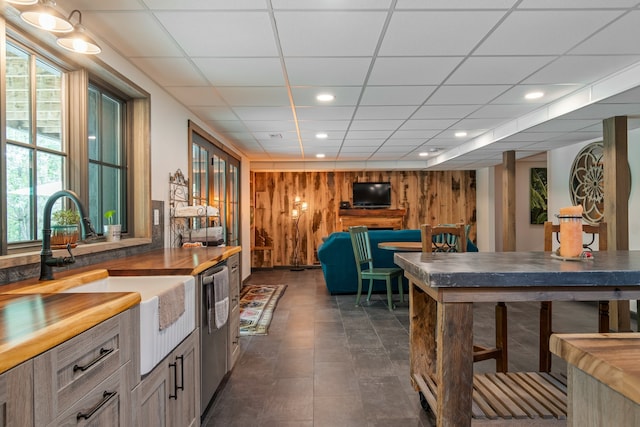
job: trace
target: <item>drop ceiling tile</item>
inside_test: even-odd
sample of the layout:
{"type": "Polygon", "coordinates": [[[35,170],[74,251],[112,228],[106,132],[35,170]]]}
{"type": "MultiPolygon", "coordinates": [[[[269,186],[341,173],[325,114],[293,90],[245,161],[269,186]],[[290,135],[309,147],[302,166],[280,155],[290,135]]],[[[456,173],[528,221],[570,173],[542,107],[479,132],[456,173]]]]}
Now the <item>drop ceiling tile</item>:
{"type": "Polygon", "coordinates": [[[219,87],[218,92],[227,103],[232,106],[289,106],[290,103],[286,87],[219,87]]]}
{"type": "Polygon", "coordinates": [[[590,9],[597,8],[601,9],[608,8],[627,8],[637,6],[638,2],[637,0],[564,0],[560,2],[556,0],[523,0],[518,7],[520,9],[554,9],[558,8],[563,9],[590,9]]]}
{"type": "Polygon", "coordinates": [[[485,131],[488,129],[492,129],[499,126],[507,120],[503,118],[465,118],[456,123],[452,131],[465,130],[469,133],[474,131],[481,130],[485,131]]]}
{"type": "Polygon", "coordinates": [[[291,116],[290,120],[245,120],[243,121],[247,128],[251,131],[268,131],[277,132],[296,131],[295,124],[291,116]]]}
{"type": "Polygon", "coordinates": [[[491,104],[482,107],[470,114],[468,118],[478,119],[489,118],[509,119],[523,115],[530,112],[539,107],[537,104],[513,104],[505,105],[491,104]]]}
{"type": "Polygon", "coordinates": [[[251,132],[256,139],[262,143],[277,144],[287,142],[285,143],[289,143],[298,144],[298,139],[296,131],[280,132],[258,132],[254,131],[251,132]]]}
{"type": "Polygon", "coordinates": [[[164,88],[182,103],[188,107],[199,106],[221,106],[225,105],[225,101],[216,93],[215,89],[209,86],[189,87],[177,86],[173,86],[164,88]]]}
{"type": "Polygon", "coordinates": [[[438,104],[442,105],[451,104],[484,104],[489,102],[503,93],[508,90],[511,86],[507,85],[477,85],[479,86],[464,85],[456,86],[449,85],[442,86],[432,95],[427,104],[438,104]]]}
{"type": "Polygon", "coordinates": [[[384,119],[404,119],[409,117],[416,110],[416,106],[388,106],[384,107],[380,106],[362,106],[357,109],[354,119],[359,120],[384,119]]]}
{"type": "Polygon", "coordinates": [[[330,107],[297,107],[296,112],[299,120],[308,120],[312,121],[325,120],[338,120],[349,119],[352,117],[355,107],[349,107],[345,106],[341,107],[330,107]]]}
{"type": "Polygon", "coordinates": [[[392,145],[407,146],[411,146],[418,147],[424,143],[424,138],[403,138],[397,137],[394,135],[385,141],[385,145],[392,146],[392,145]]]}
{"type": "Polygon", "coordinates": [[[423,141],[436,135],[441,131],[437,130],[397,130],[393,135],[393,139],[423,139],[423,141]]]}
{"type": "Polygon", "coordinates": [[[437,86],[367,86],[364,91],[360,105],[421,105],[434,90],[437,86]]]}
{"type": "Polygon", "coordinates": [[[207,83],[188,60],[184,58],[159,58],[130,58],[133,63],[142,69],[161,86],[203,86],[207,83]]]}
{"type": "MultiPolygon", "coordinates": [[[[183,10],[219,10],[242,9],[251,9],[255,10],[260,9],[268,9],[265,0],[244,0],[240,1],[234,0],[218,0],[214,1],[208,0],[182,0],[178,2],[174,0],[140,0],[151,9],[163,9],[172,10],[176,9],[183,10]]],[[[119,0],[122,1],[131,1],[129,0],[119,0]]]]}
{"type": "Polygon", "coordinates": [[[333,143],[337,141],[342,141],[346,133],[345,131],[331,131],[323,132],[327,134],[327,138],[323,139],[316,138],[317,131],[309,130],[301,130],[301,136],[304,141],[313,141],[313,142],[317,141],[318,144],[329,143],[333,143]]]}
{"type": "Polygon", "coordinates": [[[364,82],[371,62],[371,58],[285,58],[285,62],[290,84],[296,86],[361,86],[364,82]]]}
{"type": "Polygon", "coordinates": [[[183,53],[172,38],[162,26],[158,24],[154,17],[147,12],[140,12],[130,11],[128,12],[87,12],[83,14],[83,23],[94,35],[101,34],[95,38],[101,40],[115,47],[124,57],[141,57],[145,56],[156,57],[182,57],[183,53]],[[122,31],[125,27],[128,31],[122,31]]]}
{"type": "Polygon", "coordinates": [[[513,56],[509,57],[471,57],[465,60],[460,66],[449,78],[446,83],[449,84],[513,84],[518,83],[530,75],[533,71],[541,68],[550,62],[555,57],[549,56],[533,56],[529,57],[521,56],[513,56]]]}
{"type": "Polygon", "coordinates": [[[385,140],[391,135],[392,131],[390,130],[383,131],[377,130],[366,130],[356,131],[350,129],[345,138],[349,140],[356,139],[362,139],[366,140],[371,139],[380,139],[385,140]]]}
{"type": "Polygon", "coordinates": [[[303,11],[276,11],[274,15],[283,54],[287,56],[302,56],[306,57],[315,56],[371,56],[374,52],[387,15],[386,11],[315,11],[311,13],[303,11]]]}
{"type": "Polygon", "coordinates": [[[427,1],[423,0],[397,0],[396,9],[413,9],[418,10],[425,9],[429,10],[434,9],[510,9],[518,0],[483,0],[480,2],[476,0],[431,0],[427,1]]]}
{"type": "Polygon", "coordinates": [[[315,120],[298,120],[300,131],[324,131],[328,132],[339,131],[346,131],[349,126],[350,120],[321,120],[323,121],[315,120]]]}
{"type": "Polygon", "coordinates": [[[210,83],[215,86],[283,86],[285,83],[280,62],[277,58],[194,58],[193,61],[205,76],[210,83]]]}
{"type": "Polygon", "coordinates": [[[241,120],[271,120],[282,121],[293,120],[293,115],[290,107],[235,107],[233,110],[241,120]]]}
{"type": "MultiPolygon", "coordinates": [[[[331,10],[347,9],[351,10],[358,9],[365,9],[369,10],[376,9],[386,9],[390,8],[391,0],[350,0],[347,2],[331,0],[315,0],[311,1],[289,0],[271,0],[274,10],[285,9],[298,9],[302,10],[309,9],[319,10],[324,9],[333,9],[331,10]]],[[[230,1],[238,1],[236,0],[227,0],[230,1]]]]}
{"type": "Polygon", "coordinates": [[[436,85],[441,83],[453,70],[461,61],[463,57],[377,57],[367,84],[372,85],[377,85],[381,86],[390,85],[436,85]]]}
{"type": "Polygon", "coordinates": [[[492,101],[492,104],[509,104],[542,105],[558,99],[582,88],[582,85],[572,84],[540,85],[526,85],[518,85],[511,88],[497,98],[492,101]],[[539,99],[527,100],[524,98],[526,94],[533,91],[541,91],[544,93],[544,97],[539,99]]]}
{"type": "Polygon", "coordinates": [[[638,28],[640,28],[640,11],[633,11],[623,17],[581,44],[570,52],[580,54],[584,53],[591,54],[595,53],[604,54],[640,54],[640,47],[636,37],[631,36],[638,33],[638,28]],[[626,34],[630,37],[620,37],[620,34],[626,34]]]}
{"type": "Polygon", "coordinates": [[[382,43],[380,50],[380,56],[451,55],[467,55],[503,16],[505,11],[431,11],[426,12],[418,11],[397,11],[393,14],[382,43]]]}
{"type": "Polygon", "coordinates": [[[400,130],[442,130],[448,128],[458,121],[457,119],[436,119],[432,120],[424,119],[414,119],[412,118],[403,124],[400,130]]]}
{"type": "Polygon", "coordinates": [[[617,71],[640,61],[640,55],[595,55],[593,56],[565,56],[560,58],[553,62],[523,81],[526,84],[548,84],[559,83],[586,84],[592,83],[617,71]]]}
{"type": "Polygon", "coordinates": [[[377,120],[354,120],[351,124],[349,128],[350,130],[357,131],[364,130],[368,131],[379,130],[395,130],[404,123],[404,119],[397,119],[393,120],[383,119],[377,120]]]}
{"type": "Polygon", "coordinates": [[[361,88],[357,86],[326,87],[320,86],[303,86],[301,87],[292,87],[291,90],[294,101],[297,106],[356,106],[361,92],[361,88]],[[317,101],[316,96],[320,94],[330,94],[335,96],[334,100],[329,102],[317,101]]]}
{"type": "Polygon", "coordinates": [[[458,120],[472,113],[482,106],[480,105],[426,105],[421,107],[414,115],[411,119],[454,119],[458,120]]]}
{"type": "Polygon", "coordinates": [[[207,12],[199,11],[190,12],[178,11],[170,12],[154,12],[157,18],[172,35],[176,41],[188,55],[198,57],[210,56],[214,57],[277,56],[278,51],[268,12],[254,12],[246,11],[242,12],[226,11],[207,12]]]}
{"type": "Polygon", "coordinates": [[[569,11],[555,10],[552,14],[544,11],[529,10],[525,11],[516,11],[510,14],[500,26],[480,45],[474,54],[481,55],[521,55],[524,45],[528,54],[539,55],[563,54],[577,44],[594,33],[620,15],[621,11],[614,11],[592,10],[588,11],[575,10],[569,11]]]}

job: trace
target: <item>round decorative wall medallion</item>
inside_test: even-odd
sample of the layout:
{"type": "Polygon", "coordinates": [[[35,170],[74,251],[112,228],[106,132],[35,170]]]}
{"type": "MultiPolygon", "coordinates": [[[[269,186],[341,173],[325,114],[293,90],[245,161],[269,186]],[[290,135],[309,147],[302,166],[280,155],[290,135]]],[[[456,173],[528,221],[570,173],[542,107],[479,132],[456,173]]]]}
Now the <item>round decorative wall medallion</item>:
{"type": "Polygon", "coordinates": [[[579,152],[575,159],[571,168],[569,185],[571,200],[573,205],[581,204],[583,207],[583,217],[586,222],[590,224],[596,224],[603,221],[604,213],[604,172],[603,155],[604,149],[602,140],[587,145],[579,152]]]}

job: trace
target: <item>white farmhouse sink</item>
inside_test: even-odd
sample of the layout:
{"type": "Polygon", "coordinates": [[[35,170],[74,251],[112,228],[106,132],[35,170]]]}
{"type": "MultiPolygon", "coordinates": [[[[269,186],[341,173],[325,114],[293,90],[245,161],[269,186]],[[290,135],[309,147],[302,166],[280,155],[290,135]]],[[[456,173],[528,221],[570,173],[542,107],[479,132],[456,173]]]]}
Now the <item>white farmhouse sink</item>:
{"type": "Polygon", "coordinates": [[[97,293],[120,292],[136,292],[141,295],[140,310],[140,366],[142,375],[147,374],[169,353],[185,338],[195,329],[195,281],[193,276],[109,276],[61,291],[65,293],[97,293]],[[159,328],[159,295],[168,290],[184,283],[185,295],[185,309],[178,319],[163,330],[159,328]]]}

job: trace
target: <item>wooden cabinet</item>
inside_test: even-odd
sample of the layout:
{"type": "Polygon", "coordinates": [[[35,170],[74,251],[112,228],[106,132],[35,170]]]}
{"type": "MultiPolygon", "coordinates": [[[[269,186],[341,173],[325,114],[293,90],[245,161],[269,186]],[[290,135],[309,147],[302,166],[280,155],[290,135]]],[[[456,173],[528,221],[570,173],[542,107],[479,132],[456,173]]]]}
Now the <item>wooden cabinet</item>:
{"type": "Polygon", "coordinates": [[[134,372],[138,355],[131,337],[136,335],[130,332],[138,329],[139,314],[137,306],[101,323],[73,338],[49,350],[33,359],[34,384],[33,399],[34,422],[36,426],[53,426],[75,424],[80,421],[99,426],[130,426],[130,398],[132,386],[136,379],[134,372]]]}
{"type": "Polygon", "coordinates": [[[200,425],[200,368],[198,359],[199,351],[199,329],[197,328],[147,375],[133,391],[133,425],[154,427],[161,426],[191,427],[200,425]]]}
{"type": "Polygon", "coordinates": [[[366,226],[371,229],[391,229],[396,230],[404,228],[404,218],[406,211],[403,209],[340,209],[336,230],[348,231],[350,226],[366,226]]]}
{"type": "Polygon", "coordinates": [[[228,258],[229,278],[229,295],[230,301],[229,326],[228,331],[229,335],[228,340],[228,344],[227,371],[230,371],[234,366],[240,355],[240,347],[239,343],[240,333],[239,322],[240,324],[239,311],[240,285],[240,276],[239,255],[235,254],[228,258]]]}
{"type": "Polygon", "coordinates": [[[0,427],[34,426],[33,413],[33,360],[29,360],[7,371],[0,375],[0,427]]]}

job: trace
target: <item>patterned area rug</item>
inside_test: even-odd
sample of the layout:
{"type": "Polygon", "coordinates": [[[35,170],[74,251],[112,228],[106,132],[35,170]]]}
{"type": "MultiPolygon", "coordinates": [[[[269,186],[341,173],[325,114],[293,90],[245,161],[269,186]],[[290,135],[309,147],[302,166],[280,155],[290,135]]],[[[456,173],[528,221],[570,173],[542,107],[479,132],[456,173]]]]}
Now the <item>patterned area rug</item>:
{"type": "Polygon", "coordinates": [[[244,285],[241,291],[240,300],[240,336],[259,335],[266,335],[276,305],[279,299],[284,292],[287,285],[244,285]]]}

